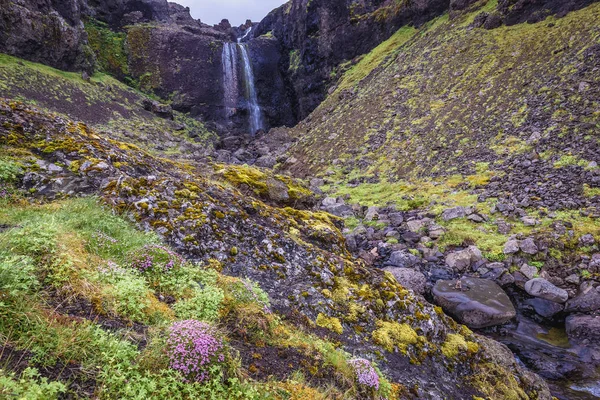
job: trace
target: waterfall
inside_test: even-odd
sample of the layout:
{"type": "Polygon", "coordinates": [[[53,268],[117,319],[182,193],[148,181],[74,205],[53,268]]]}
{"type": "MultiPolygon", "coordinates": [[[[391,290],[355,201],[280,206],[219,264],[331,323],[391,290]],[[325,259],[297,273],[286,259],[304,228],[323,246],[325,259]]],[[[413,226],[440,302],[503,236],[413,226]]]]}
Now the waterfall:
{"type": "Polygon", "coordinates": [[[264,124],[261,109],[258,102],[258,98],[255,86],[255,80],[248,52],[247,45],[241,42],[252,32],[251,26],[243,36],[237,39],[237,43],[225,43],[223,49],[222,57],[224,89],[224,102],[227,118],[231,117],[235,114],[238,103],[238,87],[239,83],[238,72],[238,50],[241,55],[243,78],[243,82],[249,114],[249,127],[252,134],[254,134],[259,130],[264,128],[264,124]]]}
{"type": "Polygon", "coordinates": [[[224,46],[222,55],[223,73],[224,95],[224,102],[226,113],[226,117],[229,118],[234,115],[237,107],[238,97],[238,76],[237,59],[238,61],[237,45],[233,43],[225,43],[224,46]]]}

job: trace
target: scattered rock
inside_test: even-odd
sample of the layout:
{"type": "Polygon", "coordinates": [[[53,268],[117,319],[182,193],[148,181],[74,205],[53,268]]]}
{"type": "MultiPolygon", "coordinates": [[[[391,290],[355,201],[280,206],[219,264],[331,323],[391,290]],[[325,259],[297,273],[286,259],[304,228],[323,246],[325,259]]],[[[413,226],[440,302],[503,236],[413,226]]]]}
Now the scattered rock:
{"type": "Polygon", "coordinates": [[[585,247],[589,246],[593,246],[595,243],[595,239],[593,235],[591,234],[585,234],[579,238],[579,243],[580,245],[585,247]]]}
{"type": "Polygon", "coordinates": [[[489,280],[474,278],[464,278],[460,280],[438,281],[432,289],[435,302],[441,306],[450,314],[456,318],[462,323],[472,328],[482,328],[506,323],[516,316],[516,311],[509,298],[499,285],[489,280]]]}
{"type": "Polygon", "coordinates": [[[516,240],[510,240],[505,244],[504,249],[504,254],[514,254],[518,252],[520,248],[519,246],[519,242],[516,240]]]}
{"type": "Polygon", "coordinates": [[[466,208],[462,207],[454,207],[456,208],[452,208],[444,210],[442,214],[442,218],[446,221],[450,221],[454,219],[463,218],[467,216],[466,208]]]}
{"type": "Polygon", "coordinates": [[[365,221],[371,221],[378,220],[379,218],[379,207],[373,206],[370,206],[365,214],[365,221]]]}
{"type": "Polygon", "coordinates": [[[528,265],[529,264],[523,264],[520,269],[520,271],[526,278],[530,280],[535,278],[538,273],[538,269],[536,267],[528,265]]]}
{"type": "Polygon", "coordinates": [[[419,263],[421,259],[406,251],[396,251],[391,254],[389,259],[386,264],[386,265],[399,268],[408,268],[413,267],[419,263]]]}
{"type": "Polygon", "coordinates": [[[565,303],[569,297],[567,291],[563,289],[557,287],[548,281],[542,278],[535,278],[528,281],[525,285],[525,291],[532,296],[556,302],[557,303],[565,303]]]}
{"type": "Polygon", "coordinates": [[[527,254],[533,255],[537,254],[539,250],[537,246],[532,238],[527,238],[527,239],[519,241],[519,247],[521,251],[527,254]]]}

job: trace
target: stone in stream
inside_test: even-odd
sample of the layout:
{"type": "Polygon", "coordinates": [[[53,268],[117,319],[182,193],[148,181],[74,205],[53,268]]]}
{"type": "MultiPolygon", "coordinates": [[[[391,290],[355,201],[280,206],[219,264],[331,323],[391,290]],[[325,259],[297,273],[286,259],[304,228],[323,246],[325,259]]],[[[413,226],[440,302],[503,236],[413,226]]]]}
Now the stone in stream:
{"type": "Polygon", "coordinates": [[[525,283],[525,291],[532,296],[544,299],[558,303],[565,303],[569,297],[567,291],[563,289],[557,287],[545,279],[541,278],[534,278],[525,283]]]}
{"type": "Polygon", "coordinates": [[[414,269],[406,268],[401,268],[389,267],[384,269],[385,271],[389,271],[404,288],[412,290],[416,293],[420,294],[424,294],[426,286],[427,280],[425,276],[420,272],[414,269]]]}
{"type": "Polygon", "coordinates": [[[589,287],[584,290],[576,297],[568,301],[566,306],[565,311],[570,313],[579,312],[585,313],[600,310],[600,287],[597,288],[589,287]]]}
{"type": "Polygon", "coordinates": [[[448,313],[454,317],[460,322],[472,328],[482,328],[506,323],[517,315],[515,309],[506,293],[493,281],[475,278],[464,278],[460,280],[438,281],[432,289],[435,302],[441,306],[448,313]]]}
{"type": "Polygon", "coordinates": [[[600,345],[600,315],[591,315],[577,314],[568,316],[566,320],[566,331],[568,336],[571,341],[580,344],[595,344],[596,346],[600,345]]]}
{"type": "Polygon", "coordinates": [[[551,318],[555,315],[564,310],[564,305],[548,300],[540,298],[534,298],[532,299],[528,299],[523,303],[533,308],[534,311],[539,315],[545,318],[551,318]]]}

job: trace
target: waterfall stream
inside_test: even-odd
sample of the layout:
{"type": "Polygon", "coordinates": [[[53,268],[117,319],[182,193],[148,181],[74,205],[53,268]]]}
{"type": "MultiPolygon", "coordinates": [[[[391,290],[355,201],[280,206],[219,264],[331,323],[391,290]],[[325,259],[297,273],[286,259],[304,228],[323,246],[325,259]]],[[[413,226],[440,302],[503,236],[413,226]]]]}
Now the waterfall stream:
{"type": "Polygon", "coordinates": [[[227,118],[232,117],[235,113],[238,105],[239,89],[238,62],[241,58],[242,64],[244,95],[246,100],[249,113],[249,128],[251,133],[254,134],[265,127],[262,115],[262,111],[258,102],[258,98],[255,86],[255,81],[247,46],[243,41],[251,33],[252,27],[245,31],[243,36],[237,39],[237,43],[225,43],[223,49],[222,58],[223,70],[224,104],[227,118]]]}

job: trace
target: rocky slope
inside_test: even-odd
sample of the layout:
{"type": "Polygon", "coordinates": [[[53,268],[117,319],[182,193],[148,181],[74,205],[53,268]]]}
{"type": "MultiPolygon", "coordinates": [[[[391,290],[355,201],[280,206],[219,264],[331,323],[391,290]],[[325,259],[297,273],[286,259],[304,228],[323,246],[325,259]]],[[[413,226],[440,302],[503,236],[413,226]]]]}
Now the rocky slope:
{"type": "MultiPolygon", "coordinates": [[[[260,199],[272,202],[285,201],[285,196],[273,194],[287,191],[287,198],[301,198],[311,193],[301,185],[283,177],[264,177],[249,168],[214,166],[216,173],[212,178],[207,166],[178,164],[164,159],[156,159],[135,146],[102,137],[82,124],[44,113],[18,103],[2,102],[0,111],[4,186],[13,182],[32,197],[45,201],[71,195],[99,195],[117,211],[129,216],[140,228],[156,232],[162,239],[190,260],[218,264],[223,274],[253,279],[268,294],[274,311],[308,330],[340,343],[347,351],[376,360],[392,381],[400,384],[390,398],[400,395],[404,398],[464,398],[480,394],[494,398],[517,397],[548,399],[549,394],[543,382],[517,365],[505,348],[474,334],[399,285],[392,276],[381,271],[367,269],[347,251],[335,218],[325,213],[269,206],[260,199]],[[230,182],[248,189],[246,196],[219,182],[230,182]]],[[[4,195],[12,202],[10,187],[4,195]]]]}

